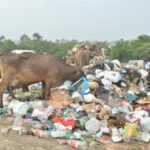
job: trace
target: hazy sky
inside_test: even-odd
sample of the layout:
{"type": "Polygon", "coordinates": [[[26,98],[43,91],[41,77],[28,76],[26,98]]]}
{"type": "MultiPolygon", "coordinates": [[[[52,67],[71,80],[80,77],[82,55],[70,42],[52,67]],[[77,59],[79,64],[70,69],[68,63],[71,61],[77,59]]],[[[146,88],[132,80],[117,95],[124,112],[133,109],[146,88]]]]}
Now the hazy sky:
{"type": "Polygon", "coordinates": [[[0,0],[0,35],[4,35],[8,38],[14,39],[15,40],[19,39],[22,34],[26,34],[30,36],[34,33],[37,32],[45,38],[51,40],[60,39],[64,38],[67,39],[90,40],[110,40],[108,41],[117,40],[123,38],[128,39],[132,39],[141,34],[146,34],[150,35],[150,0],[0,0]]]}

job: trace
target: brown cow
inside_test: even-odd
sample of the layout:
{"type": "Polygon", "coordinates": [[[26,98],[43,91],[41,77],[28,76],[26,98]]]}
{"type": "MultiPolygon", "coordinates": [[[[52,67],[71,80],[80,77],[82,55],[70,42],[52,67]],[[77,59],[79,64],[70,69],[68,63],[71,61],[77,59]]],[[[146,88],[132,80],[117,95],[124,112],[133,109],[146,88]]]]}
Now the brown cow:
{"type": "MultiPolygon", "coordinates": [[[[7,88],[7,90],[8,90],[11,97],[14,98],[15,98],[15,96],[13,90],[16,88],[22,88],[23,93],[24,92],[28,91],[28,87],[26,85],[25,87],[21,86],[18,79],[14,79],[16,80],[11,81],[11,84],[10,82],[7,88]]],[[[36,52],[36,51],[30,50],[15,50],[11,51],[11,53],[22,54],[23,53],[27,53],[25,54],[29,53],[27,54],[33,53],[37,53],[36,52]]],[[[1,77],[1,70],[0,72],[0,79],[1,77]]],[[[37,52],[38,53],[39,53],[41,52],[37,52]]],[[[44,54],[43,52],[40,53],[43,53],[44,54]]]]}
{"type": "Polygon", "coordinates": [[[84,76],[84,72],[79,68],[74,67],[69,65],[62,59],[58,57],[50,55],[40,54],[28,54],[30,53],[16,54],[8,52],[6,53],[2,53],[0,57],[0,68],[1,72],[2,80],[0,84],[0,106],[3,106],[2,99],[2,95],[4,88],[7,88],[11,82],[11,81],[15,80],[19,80],[20,85],[26,86],[37,82],[42,82],[44,87],[44,89],[45,99],[49,99],[51,95],[50,94],[50,88],[56,86],[58,86],[67,80],[75,81],[81,77],[82,76],[84,76]]]}

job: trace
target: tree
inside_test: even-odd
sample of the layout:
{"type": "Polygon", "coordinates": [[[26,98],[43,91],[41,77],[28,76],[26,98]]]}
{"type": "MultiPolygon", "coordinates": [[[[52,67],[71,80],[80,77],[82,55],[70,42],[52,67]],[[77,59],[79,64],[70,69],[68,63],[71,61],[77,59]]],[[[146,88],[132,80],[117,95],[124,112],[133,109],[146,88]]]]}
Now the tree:
{"type": "Polygon", "coordinates": [[[3,34],[0,38],[0,40],[4,40],[5,38],[5,36],[3,34]]]}
{"type": "Polygon", "coordinates": [[[42,40],[42,36],[38,33],[34,33],[33,36],[34,39],[37,40],[42,40]]]}
{"type": "Polygon", "coordinates": [[[129,41],[125,41],[122,39],[118,41],[117,41],[114,46],[113,45],[110,51],[110,57],[113,59],[119,59],[121,61],[126,61],[130,58],[128,57],[131,57],[132,53],[131,54],[130,48],[129,41]]]}
{"type": "Polygon", "coordinates": [[[23,34],[20,38],[20,40],[17,47],[19,49],[30,49],[28,50],[32,49],[32,43],[30,38],[25,34],[23,34]]]}
{"type": "Polygon", "coordinates": [[[111,58],[113,59],[117,59],[116,58],[122,61],[127,61],[133,59],[150,59],[150,36],[146,35],[141,35],[136,38],[138,39],[128,41],[124,41],[123,39],[116,42],[115,43],[110,49],[109,53],[111,58]]]}
{"type": "Polygon", "coordinates": [[[1,43],[0,48],[1,51],[9,51],[13,50],[18,46],[14,43],[16,42],[11,41],[13,40],[8,39],[6,40],[5,40],[1,43]]]}
{"type": "Polygon", "coordinates": [[[20,37],[20,41],[24,42],[25,41],[29,40],[30,38],[25,34],[24,34],[20,37]]]}
{"type": "Polygon", "coordinates": [[[138,40],[142,42],[150,42],[150,36],[146,35],[140,35],[139,37],[138,35],[138,40]]]}

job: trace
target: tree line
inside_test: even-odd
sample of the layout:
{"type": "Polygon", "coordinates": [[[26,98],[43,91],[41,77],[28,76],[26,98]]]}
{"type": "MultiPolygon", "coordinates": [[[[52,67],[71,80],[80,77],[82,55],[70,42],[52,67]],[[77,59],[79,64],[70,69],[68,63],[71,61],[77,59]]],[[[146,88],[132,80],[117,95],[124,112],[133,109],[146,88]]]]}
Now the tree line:
{"type": "Polygon", "coordinates": [[[112,46],[110,46],[108,53],[108,54],[110,57],[110,58],[114,59],[118,58],[120,61],[125,62],[130,60],[139,59],[143,59],[149,61],[150,61],[150,36],[146,35],[141,35],[136,38],[137,39],[131,40],[125,40],[121,39],[113,43],[112,46]]]}
{"type": "MultiPolygon", "coordinates": [[[[14,50],[19,49],[34,50],[38,52],[44,52],[62,57],[66,56],[67,55],[67,51],[73,48],[76,44],[83,43],[89,43],[92,41],[88,41],[68,40],[64,40],[66,39],[52,41],[44,39],[43,38],[39,33],[34,33],[32,37],[27,36],[26,34],[22,35],[18,41],[14,41],[10,39],[5,38],[5,36],[1,36],[0,39],[0,50],[1,52],[14,50]]],[[[137,39],[131,40],[125,40],[121,39],[117,41],[112,42],[104,41],[94,41],[97,45],[106,49],[106,54],[112,59],[118,59],[123,62],[125,62],[129,60],[138,59],[143,59],[150,60],[150,36],[146,35],[141,35],[136,38],[137,39]]]]}

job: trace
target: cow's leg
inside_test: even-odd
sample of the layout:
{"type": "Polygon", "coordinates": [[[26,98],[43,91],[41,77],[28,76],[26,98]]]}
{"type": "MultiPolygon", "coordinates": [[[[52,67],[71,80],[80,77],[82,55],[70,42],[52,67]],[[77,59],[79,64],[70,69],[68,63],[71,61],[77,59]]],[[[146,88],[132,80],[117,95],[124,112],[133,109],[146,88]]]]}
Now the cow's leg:
{"type": "MultiPolygon", "coordinates": [[[[5,88],[7,88],[8,84],[7,82],[3,82],[3,79],[0,83],[0,107],[3,107],[3,93],[5,88]]],[[[7,81],[7,80],[6,79],[6,81],[7,81]]]]}
{"type": "Polygon", "coordinates": [[[7,88],[11,97],[15,99],[16,98],[14,94],[13,89],[12,87],[9,87],[7,88]]]}
{"type": "Polygon", "coordinates": [[[49,100],[50,97],[51,99],[50,87],[51,87],[51,83],[47,81],[45,83],[45,99],[48,100],[49,100]]]}
{"type": "Polygon", "coordinates": [[[42,99],[45,99],[45,82],[42,82],[42,97],[41,95],[42,99]]]}

